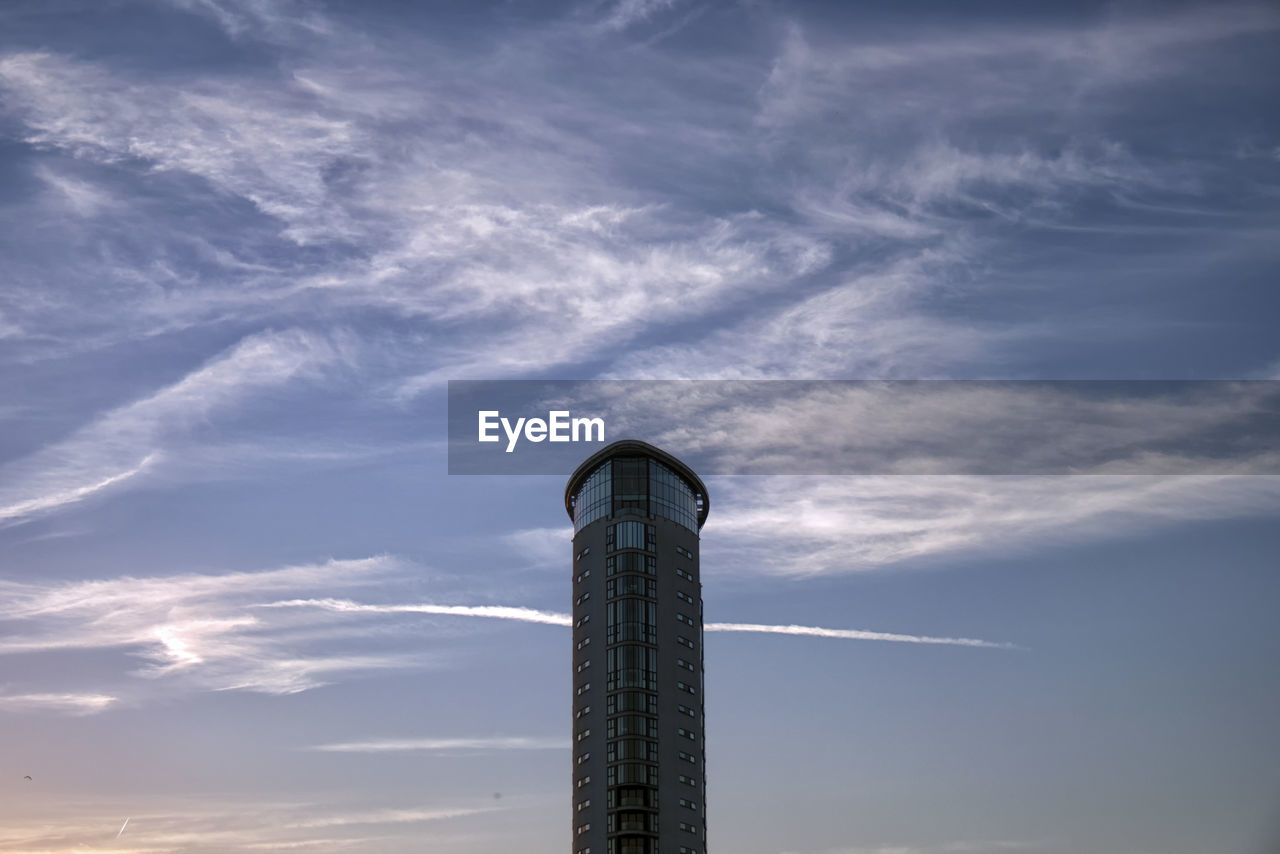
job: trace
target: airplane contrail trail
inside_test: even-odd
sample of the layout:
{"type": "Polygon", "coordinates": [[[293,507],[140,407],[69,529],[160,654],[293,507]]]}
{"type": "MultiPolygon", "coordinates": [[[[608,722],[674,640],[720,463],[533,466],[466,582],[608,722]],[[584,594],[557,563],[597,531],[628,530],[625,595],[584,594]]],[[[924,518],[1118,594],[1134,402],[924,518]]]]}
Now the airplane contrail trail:
{"type": "Polygon", "coordinates": [[[127,817],[122,825],[115,838],[118,839],[123,833],[129,822],[131,817],[127,817]]]}
{"type": "MultiPolygon", "coordinates": [[[[325,598],[321,599],[296,599],[263,604],[258,607],[313,607],[337,612],[390,614],[403,613],[483,617],[562,626],[572,626],[572,616],[565,614],[512,606],[476,606],[423,604],[396,604],[370,605],[342,599],[325,598]]],[[[741,632],[795,635],[840,639],[922,644],[950,645],[994,649],[1019,649],[1016,644],[989,641],[971,638],[939,637],[808,626],[735,623],[706,623],[705,630],[709,632],[741,632]]]]}

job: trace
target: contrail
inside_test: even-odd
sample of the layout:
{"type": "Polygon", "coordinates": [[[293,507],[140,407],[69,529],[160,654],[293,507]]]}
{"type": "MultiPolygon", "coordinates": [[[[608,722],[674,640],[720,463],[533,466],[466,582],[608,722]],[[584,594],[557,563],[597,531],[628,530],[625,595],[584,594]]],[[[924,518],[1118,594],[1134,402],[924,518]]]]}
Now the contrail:
{"type": "Polygon", "coordinates": [[[564,626],[572,625],[572,620],[569,615],[511,606],[462,606],[423,604],[401,605],[369,605],[346,600],[327,598],[323,599],[297,599],[265,604],[258,607],[317,607],[340,612],[383,613],[415,613],[483,617],[564,626]]]}
{"type": "Polygon", "coordinates": [[[850,629],[834,629],[808,626],[725,623],[709,623],[704,626],[706,631],[763,633],[808,636],[857,640],[868,640],[907,643],[953,645],[984,648],[1017,649],[1015,644],[964,638],[921,636],[850,629]]]}
{"type": "Polygon", "coordinates": [[[122,825],[115,838],[118,839],[123,833],[129,822],[130,818],[131,817],[127,817],[122,825]]]}
{"type": "MultiPolygon", "coordinates": [[[[257,607],[315,607],[337,612],[354,613],[414,613],[495,618],[561,626],[572,626],[572,617],[566,614],[512,606],[474,606],[425,604],[374,605],[339,599],[326,598],[322,599],[296,599],[264,604],[257,607]]],[[[821,637],[838,639],[959,646],[998,649],[1018,649],[1015,644],[968,638],[939,637],[807,626],[736,623],[707,623],[704,628],[710,632],[743,632],[821,637]]]]}

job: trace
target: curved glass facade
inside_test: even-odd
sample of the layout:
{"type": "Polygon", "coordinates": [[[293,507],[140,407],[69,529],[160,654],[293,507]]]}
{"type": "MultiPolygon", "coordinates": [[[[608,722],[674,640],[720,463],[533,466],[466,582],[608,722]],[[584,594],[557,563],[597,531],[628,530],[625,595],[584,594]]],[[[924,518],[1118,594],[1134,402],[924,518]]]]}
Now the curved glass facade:
{"type": "Polygon", "coordinates": [[[606,461],[583,481],[582,487],[574,498],[574,521],[575,533],[591,522],[612,514],[611,463],[606,461]]]}
{"type": "Polygon", "coordinates": [[[633,508],[649,514],[669,519],[697,534],[699,500],[686,481],[669,468],[650,458],[619,458],[605,462],[582,481],[581,489],[573,498],[575,533],[592,522],[627,508],[633,508]]]}
{"type": "Polygon", "coordinates": [[[655,515],[667,518],[696,533],[698,529],[697,518],[697,498],[686,482],[674,472],[656,461],[650,460],[649,473],[650,512],[655,515]]]}

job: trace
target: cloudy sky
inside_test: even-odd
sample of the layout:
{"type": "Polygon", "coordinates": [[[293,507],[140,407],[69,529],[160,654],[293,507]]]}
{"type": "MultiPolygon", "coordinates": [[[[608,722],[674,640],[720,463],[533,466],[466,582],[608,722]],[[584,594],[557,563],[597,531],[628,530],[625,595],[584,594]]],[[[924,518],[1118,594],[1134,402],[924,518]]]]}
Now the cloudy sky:
{"type": "MultiPolygon", "coordinates": [[[[559,476],[447,476],[446,385],[457,379],[812,379],[1279,380],[1280,11],[1266,3],[847,3],[669,0],[440,4],[282,0],[11,0],[0,5],[0,852],[566,852],[570,835],[569,533],[559,476]]],[[[708,476],[713,508],[701,543],[706,619],[709,850],[726,854],[1267,854],[1280,845],[1279,480],[1241,467],[1193,475],[1082,470],[1076,475],[708,476]]],[[[753,436],[672,423],[657,437],[672,453],[756,454],[753,436]]],[[[953,415],[934,405],[914,425],[935,435],[953,415]]],[[[815,409],[815,434],[847,427],[815,409]]]]}

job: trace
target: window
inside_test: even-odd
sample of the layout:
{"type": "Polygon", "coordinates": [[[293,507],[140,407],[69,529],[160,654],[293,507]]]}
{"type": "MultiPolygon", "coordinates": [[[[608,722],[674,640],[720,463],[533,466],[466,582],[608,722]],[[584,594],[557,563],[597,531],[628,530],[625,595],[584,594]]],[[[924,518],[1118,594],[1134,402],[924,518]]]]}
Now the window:
{"type": "Polygon", "coordinates": [[[680,806],[696,811],[698,808],[698,804],[694,801],[682,798],[679,801],[680,806]]]}
{"type": "Polygon", "coordinates": [[[592,781],[590,775],[586,775],[578,780],[576,783],[576,788],[581,788],[587,785],[592,781]]]}
{"type": "Polygon", "coordinates": [[[590,799],[585,799],[579,802],[576,806],[576,810],[580,812],[590,807],[591,803],[590,799]]]}
{"type": "Polygon", "coordinates": [[[691,685],[682,681],[678,681],[675,686],[680,690],[692,694],[696,694],[696,689],[691,685]]]}
{"type": "MultiPolygon", "coordinates": [[[[695,604],[695,600],[690,596],[682,591],[677,591],[676,595],[678,599],[685,602],[689,604],[695,604]]],[[[590,594],[584,594],[585,599],[590,594]]]]}
{"type": "Polygon", "coordinates": [[[590,659],[585,659],[582,663],[578,664],[576,668],[576,672],[581,672],[586,669],[590,667],[591,663],[590,659]]]}
{"type": "Polygon", "coordinates": [[[591,735],[591,729],[585,729],[577,734],[576,739],[579,743],[591,735]]]}
{"type": "Polygon", "coordinates": [[[585,752],[578,756],[576,762],[580,765],[588,761],[589,761],[591,755],[590,752],[585,752]]]}
{"type": "Polygon", "coordinates": [[[676,546],[675,550],[679,554],[687,558],[691,559],[695,558],[692,552],[680,546],[676,546]]]}
{"type": "Polygon", "coordinates": [[[628,641],[636,641],[648,643],[657,643],[657,616],[655,603],[633,598],[624,598],[607,604],[607,642],[611,644],[628,641]]]}
{"type": "Polygon", "coordinates": [[[580,650],[586,646],[590,644],[591,640],[589,635],[581,641],[576,644],[576,649],[580,650]]]}
{"type": "Polygon", "coordinates": [[[654,762],[658,761],[658,748],[656,743],[646,739],[632,738],[627,738],[608,743],[606,760],[610,762],[632,759],[654,762]]]}
{"type": "Polygon", "coordinates": [[[580,686],[576,690],[576,694],[580,696],[590,690],[590,682],[587,682],[580,686]]]}
{"type": "Polygon", "coordinates": [[[647,574],[652,576],[656,575],[656,557],[632,552],[626,552],[606,557],[606,575],[611,576],[620,573],[630,572],[647,574]]]}
{"type": "Polygon", "coordinates": [[[669,468],[654,460],[649,461],[649,473],[650,512],[657,516],[668,518],[692,532],[696,533],[698,504],[697,497],[686,481],[669,468]]]}
{"type": "Polygon", "coordinates": [[[608,840],[608,854],[659,854],[656,840],[643,837],[622,837],[608,840]]]}
{"type": "Polygon", "coordinates": [[[590,620],[590,614],[587,614],[577,620],[574,627],[580,627],[589,622],[590,620]]]}
{"type": "Polygon", "coordinates": [[[677,621],[685,624],[691,626],[695,625],[694,621],[689,617],[682,613],[677,613],[676,616],[677,621]]]}
{"type": "Polygon", "coordinates": [[[689,823],[684,822],[680,822],[679,825],[680,830],[686,832],[696,834],[698,830],[697,826],[689,823]]]}
{"type": "Polygon", "coordinates": [[[572,499],[575,533],[591,522],[607,516],[611,511],[612,498],[611,481],[611,463],[607,461],[582,481],[582,487],[572,499]]]}
{"type": "MultiPolygon", "coordinates": [[[[682,728],[677,728],[677,734],[692,741],[696,741],[696,734],[689,730],[682,728]]],[[[586,733],[589,734],[589,729],[586,733]]]]}
{"type": "Polygon", "coordinates": [[[580,560],[591,552],[590,547],[586,547],[577,553],[576,560],[580,560]]]}
{"type": "Polygon", "coordinates": [[[652,690],[656,689],[656,678],[657,655],[656,650],[636,644],[625,644],[608,650],[607,691],[622,688],[642,688],[652,690]]]}
{"type": "Polygon", "coordinates": [[[612,599],[619,596],[639,596],[651,598],[656,598],[656,583],[653,579],[634,574],[628,573],[610,579],[606,585],[607,598],[612,599]]]}
{"type": "Polygon", "coordinates": [[[658,815],[639,811],[621,811],[608,816],[607,827],[607,832],[657,832],[658,815]]]}
{"type": "Polygon", "coordinates": [[[591,706],[587,705],[582,708],[575,713],[575,718],[580,718],[590,713],[591,711],[591,706]]]}
{"type": "Polygon", "coordinates": [[[674,570],[677,576],[693,583],[694,579],[692,574],[681,568],[678,567],[674,570]]]}
{"type": "Polygon", "coordinates": [[[585,823],[578,826],[577,829],[577,834],[580,835],[589,831],[591,826],[590,823],[585,823]]]}
{"type": "MultiPolygon", "coordinates": [[[[693,848],[685,846],[681,846],[679,849],[679,854],[699,854],[696,848],[693,848]]],[[[587,853],[589,854],[589,848],[587,853]]]]}
{"type": "Polygon", "coordinates": [[[658,733],[657,721],[642,714],[624,714],[609,718],[607,725],[607,737],[612,739],[619,736],[634,735],[657,739],[658,733]]]}
{"type": "MultiPolygon", "coordinates": [[[[695,665],[683,659],[677,659],[677,666],[692,672],[696,670],[695,665]]],[[[589,661],[586,663],[589,664],[589,661]]]]}
{"type": "Polygon", "coordinates": [[[691,786],[697,786],[697,781],[695,777],[683,775],[679,775],[678,780],[680,783],[691,786]]]}
{"type": "Polygon", "coordinates": [[[645,807],[657,807],[657,794],[655,790],[646,787],[634,786],[610,789],[607,794],[607,803],[610,808],[645,807]]]}
{"type": "Polygon", "coordinates": [[[608,711],[610,715],[621,712],[641,712],[653,715],[657,715],[657,695],[636,691],[621,691],[608,696],[608,711]]]}
{"type": "Polygon", "coordinates": [[[575,600],[575,604],[579,605],[586,601],[590,599],[590,592],[585,592],[575,600]]]}
{"type": "Polygon", "coordinates": [[[678,753],[679,758],[692,764],[697,764],[697,758],[693,755],[689,753],[682,751],[678,753]]]}
{"type": "Polygon", "coordinates": [[[578,584],[589,578],[591,573],[590,568],[577,575],[575,580],[578,584]]]}
{"type": "Polygon", "coordinates": [[[635,762],[620,762],[607,768],[607,786],[636,784],[657,786],[657,770],[656,766],[635,762]]]}
{"type": "Polygon", "coordinates": [[[687,715],[691,717],[696,717],[696,711],[692,708],[681,704],[677,706],[677,710],[681,713],[687,715]]]}
{"type": "MultiPolygon", "coordinates": [[[[695,646],[693,642],[689,639],[682,636],[677,636],[676,640],[677,644],[684,646],[692,650],[695,646]]],[[[582,644],[580,644],[579,647],[580,648],[582,644]]]]}
{"type": "Polygon", "coordinates": [[[654,526],[638,521],[627,520],[619,522],[610,526],[606,533],[606,543],[609,551],[625,549],[635,549],[653,552],[656,545],[656,534],[654,526]]]}

